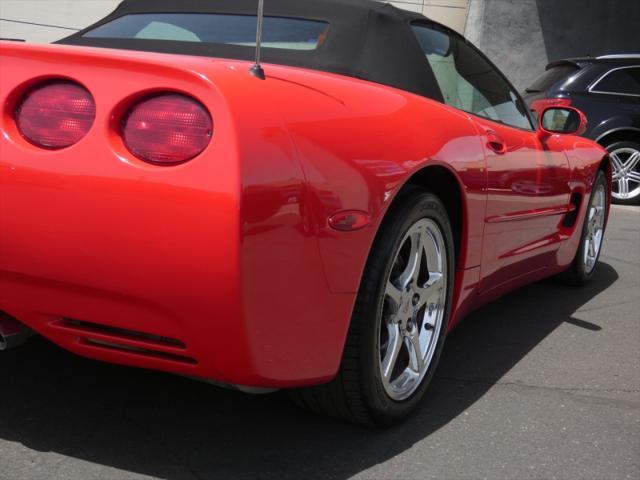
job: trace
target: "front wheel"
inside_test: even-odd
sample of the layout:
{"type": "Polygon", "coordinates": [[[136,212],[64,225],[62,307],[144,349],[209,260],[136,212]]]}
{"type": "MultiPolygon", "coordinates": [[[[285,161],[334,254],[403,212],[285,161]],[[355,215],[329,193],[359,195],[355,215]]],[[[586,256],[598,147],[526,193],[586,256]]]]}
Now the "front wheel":
{"type": "Polygon", "coordinates": [[[610,193],[606,176],[601,169],[597,175],[591,194],[581,235],[580,244],[574,260],[568,270],[561,274],[560,279],[571,285],[583,285],[589,282],[595,274],[598,262],[601,254],[608,211],[608,198],[610,193]]]}
{"type": "Polygon", "coordinates": [[[389,426],[407,417],[424,395],[436,368],[443,347],[450,314],[454,274],[454,246],[451,225],[444,206],[437,196],[417,189],[412,189],[402,194],[390,210],[375,242],[367,264],[358,296],[338,376],[329,384],[292,391],[292,396],[297,403],[318,413],[342,418],[352,422],[373,426],[389,426]]]}

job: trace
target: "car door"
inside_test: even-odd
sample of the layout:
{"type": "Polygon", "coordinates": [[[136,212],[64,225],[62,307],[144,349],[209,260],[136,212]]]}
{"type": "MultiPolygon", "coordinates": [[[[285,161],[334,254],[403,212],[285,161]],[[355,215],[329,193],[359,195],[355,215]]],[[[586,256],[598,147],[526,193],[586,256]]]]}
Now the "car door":
{"type": "Polygon", "coordinates": [[[475,119],[481,135],[485,135],[485,144],[487,164],[487,207],[485,217],[480,291],[485,292],[546,268],[554,259],[555,253],[564,237],[561,233],[565,216],[570,210],[570,196],[568,160],[561,148],[560,142],[551,140],[548,145],[543,145],[534,132],[522,130],[482,119],[475,119]]]}
{"type": "Polygon", "coordinates": [[[551,140],[543,144],[522,99],[501,73],[476,49],[461,36],[446,29],[427,24],[418,24],[413,27],[440,86],[445,103],[468,113],[484,143],[487,171],[487,204],[485,217],[480,290],[484,292],[518,280],[546,267],[550,262],[562,239],[560,234],[562,222],[569,209],[570,197],[568,160],[561,147],[561,142],[551,140]]]}

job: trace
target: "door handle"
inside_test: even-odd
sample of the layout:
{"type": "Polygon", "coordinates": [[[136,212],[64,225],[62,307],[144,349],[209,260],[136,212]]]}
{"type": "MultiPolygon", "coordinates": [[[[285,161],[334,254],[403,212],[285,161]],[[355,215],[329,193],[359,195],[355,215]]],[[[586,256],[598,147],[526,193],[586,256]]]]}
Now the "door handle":
{"type": "Polygon", "coordinates": [[[485,133],[487,133],[487,145],[489,149],[500,155],[504,155],[507,151],[507,147],[505,143],[499,135],[493,131],[489,130],[485,133]]]}

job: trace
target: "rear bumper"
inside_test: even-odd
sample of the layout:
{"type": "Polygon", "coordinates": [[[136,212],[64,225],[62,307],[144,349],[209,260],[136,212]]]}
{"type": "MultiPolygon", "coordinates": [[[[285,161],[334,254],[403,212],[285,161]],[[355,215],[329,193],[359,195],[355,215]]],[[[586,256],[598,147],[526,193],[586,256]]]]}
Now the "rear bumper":
{"type": "MultiPolygon", "coordinates": [[[[251,361],[245,343],[240,275],[239,208],[235,185],[239,183],[232,164],[225,165],[225,176],[215,171],[221,162],[200,161],[171,173],[161,171],[148,174],[110,158],[109,167],[119,172],[95,169],[101,176],[87,174],[84,154],[79,151],[74,155],[55,153],[62,170],[56,171],[40,158],[16,150],[10,163],[0,158],[0,308],[64,348],[88,357],[118,363],[240,383],[251,370],[251,361]],[[223,179],[203,185],[197,179],[203,177],[223,179]],[[37,160],[41,168],[33,168],[37,160]]],[[[93,168],[102,161],[94,155],[93,168]]]]}

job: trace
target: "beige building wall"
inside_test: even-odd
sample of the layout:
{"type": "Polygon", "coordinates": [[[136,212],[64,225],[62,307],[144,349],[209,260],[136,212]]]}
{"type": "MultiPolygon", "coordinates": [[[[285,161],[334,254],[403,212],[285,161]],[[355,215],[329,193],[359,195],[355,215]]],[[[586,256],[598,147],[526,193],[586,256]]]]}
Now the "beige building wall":
{"type": "Polygon", "coordinates": [[[31,42],[46,43],[54,41],[69,35],[76,30],[87,26],[103,17],[110,12],[119,4],[121,0],[0,0],[0,37],[19,38],[25,39],[31,42]]]}
{"type": "Polygon", "coordinates": [[[450,27],[462,34],[464,34],[466,20],[468,8],[469,0],[399,0],[388,2],[400,7],[409,10],[421,13],[427,17],[450,27]]]}
{"type": "MultiPolygon", "coordinates": [[[[0,37],[21,38],[32,42],[45,43],[54,41],[69,35],[75,30],[83,28],[100,19],[110,12],[119,4],[121,0],[0,0],[0,37]]],[[[455,29],[463,34],[468,4],[468,0],[402,0],[389,2],[400,7],[422,13],[431,18],[455,29]]]]}

